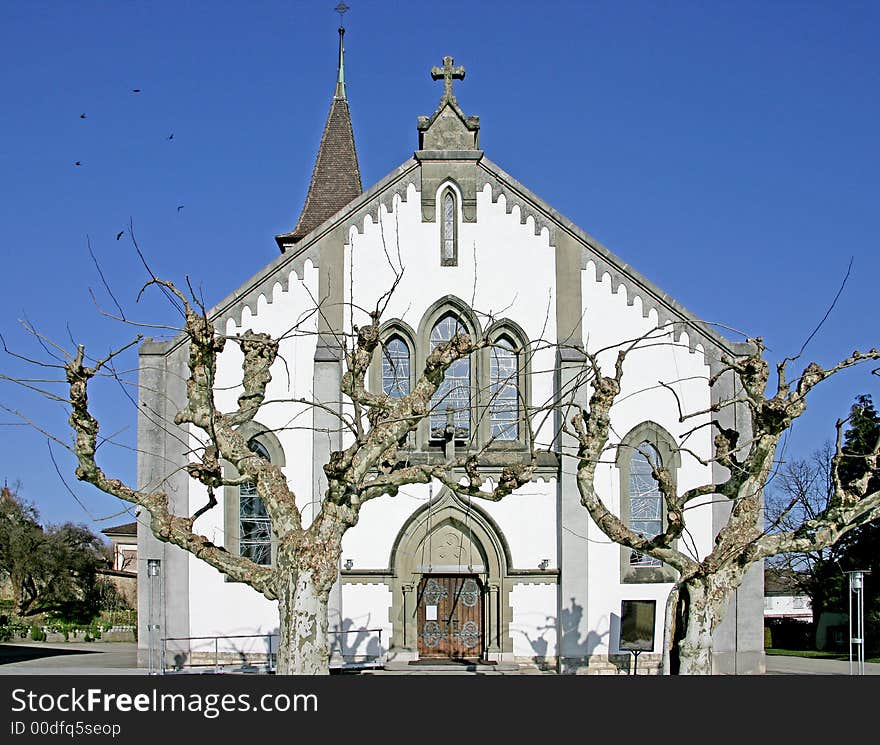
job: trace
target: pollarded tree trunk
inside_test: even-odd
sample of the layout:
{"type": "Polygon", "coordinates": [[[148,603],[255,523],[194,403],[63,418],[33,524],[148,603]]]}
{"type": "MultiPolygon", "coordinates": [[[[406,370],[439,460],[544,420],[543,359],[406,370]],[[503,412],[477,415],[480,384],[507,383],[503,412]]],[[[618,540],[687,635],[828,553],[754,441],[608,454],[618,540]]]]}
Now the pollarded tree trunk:
{"type": "Polygon", "coordinates": [[[712,675],[712,636],[724,617],[731,597],[742,582],[743,573],[729,568],[708,574],[695,576],[682,583],[678,598],[677,622],[682,625],[675,637],[677,641],[678,675],[712,675]]]}
{"type": "Polygon", "coordinates": [[[327,508],[312,524],[301,542],[282,544],[276,555],[275,585],[279,614],[279,643],[276,672],[282,675],[328,675],[330,650],[328,635],[328,612],[329,594],[338,576],[338,564],[344,530],[337,511],[327,508]]]}
{"type": "MultiPolygon", "coordinates": [[[[279,642],[276,669],[277,674],[314,675],[329,675],[328,610],[329,587],[323,588],[316,583],[314,570],[307,568],[298,569],[291,567],[290,571],[283,574],[289,579],[280,581],[278,596],[279,624],[279,642]]],[[[278,567],[283,572],[285,568],[278,567]]]]}

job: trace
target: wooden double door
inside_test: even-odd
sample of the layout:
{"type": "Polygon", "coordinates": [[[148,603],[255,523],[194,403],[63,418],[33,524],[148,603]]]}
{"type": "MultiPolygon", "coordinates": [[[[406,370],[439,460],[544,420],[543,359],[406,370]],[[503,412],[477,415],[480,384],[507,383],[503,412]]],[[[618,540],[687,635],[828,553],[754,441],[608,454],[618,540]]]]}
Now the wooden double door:
{"type": "Polygon", "coordinates": [[[483,586],[476,575],[427,575],[419,582],[417,612],[418,650],[420,658],[472,659],[482,657],[483,648],[483,586]]]}

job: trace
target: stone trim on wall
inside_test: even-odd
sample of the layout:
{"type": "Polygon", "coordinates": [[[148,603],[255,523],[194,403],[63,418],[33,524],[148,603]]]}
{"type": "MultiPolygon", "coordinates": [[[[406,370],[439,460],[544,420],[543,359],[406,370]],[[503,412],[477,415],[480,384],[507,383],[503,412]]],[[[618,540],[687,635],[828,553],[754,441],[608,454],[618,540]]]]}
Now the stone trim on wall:
{"type": "Polygon", "coordinates": [[[459,193],[462,219],[464,223],[474,223],[477,219],[477,165],[482,157],[482,151],[421,151],[416,151],[414,158],[420,163],[420,193],[423,222],[435,222],[437,215],[436,205],[440,189],[448,183],[453,184],[459,193]]]}
{"type": "MultiPolygon", "coordinates": [[[[137,425],[138,448],[137,455],[137,488],[143,491],[162,490],[169,495],[169,510],[179,515],[189,515],[189,476],[184,467],[187,461],[180,444],[188,442],[188,428],[172,423],[186,396],[186,350],[183,346],[170,353],[145,344],[139,350],[137,425]]],[[[151,530],[151,517],[145,509],[138,510],[137,545],[139,564],[137,576],[138,642],[138,666],[147,667],[150,661],[149,646],[151,638],[172,637],[186,637],[190,635],[190,594],[189,570],[191,555],[183,549],[158,539],[151,530]],[[145,570],[149,559],[160,559],[160,575],[152,580],[145,570]],[[151,623],[159,623],[159,630],[151,632],[147,626],[151,623]]]]}
{"type": "Polygon", "coordinates": [[[441,266],[458,266],[459,252],[459,219],[460,189],[451,181],[441,186],[439,200],[441,204],[441,217],[437,221],[439,229],[439,249],[441,266]],[[445,209],[443,205],[447,198],[451,197],[453,206],[452,213],[451,239],[453,248],[451,257],[445,256],[446,229],[445,222],[445,209]]]}

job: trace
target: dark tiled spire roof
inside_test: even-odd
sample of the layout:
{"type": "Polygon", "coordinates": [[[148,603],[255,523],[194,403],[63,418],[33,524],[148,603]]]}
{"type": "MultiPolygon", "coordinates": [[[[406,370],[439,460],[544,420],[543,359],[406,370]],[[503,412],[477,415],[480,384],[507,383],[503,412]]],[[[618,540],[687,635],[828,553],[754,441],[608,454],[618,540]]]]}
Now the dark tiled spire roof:
{"type": "Polygon", "coordinates": [[[323,133],[304,207],[294,230],[290,233],[278,236],[276,239],[283,253],[286,245],[297,242],[353,200],[362,194],[362,185],[348,104],[345,94],[343,72],[342,41],[343,29],[340,27],[340,55],[337,85],[323,133]]]}

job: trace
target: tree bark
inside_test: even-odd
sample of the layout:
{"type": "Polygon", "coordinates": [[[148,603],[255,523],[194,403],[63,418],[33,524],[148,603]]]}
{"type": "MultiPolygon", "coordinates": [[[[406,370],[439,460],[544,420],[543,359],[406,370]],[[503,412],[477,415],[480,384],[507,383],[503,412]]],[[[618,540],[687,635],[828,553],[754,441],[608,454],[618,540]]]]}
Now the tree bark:
{"type": "Polygon", "coordinates": [[[709,675],[713,674],[712,663],[712,635],[725,616],[729,600],[742,581],[745,572],[737,569],[726,568],[708,574],[696,576],[682,583],[683,587],[679,599],[679,612],[682,616],[683,627],[680,631],[681,637],[677,647],[678,675],[709,675]]]}
{"type": "Polygon", "coordinates": [[[329,675],[328,608],[329,590],[318,587],[314,579],[313,570],[306,568],[297,570],[294,566],[288,572],[279,566],[281,578],[278,595],[279,617],[279,644],[277,654],[276,673],[282,675],[329,675]]]}
{"type": "Polygon", "coordinates": [[[685,583],[688,601],[682,638],[678,645],[678,660],[679,664],[678,675],[711,675],[712,671],[711,649],[712,643],[712,631],[716,623],[705,581],[706,580],[690,581],[685,583]]]}

